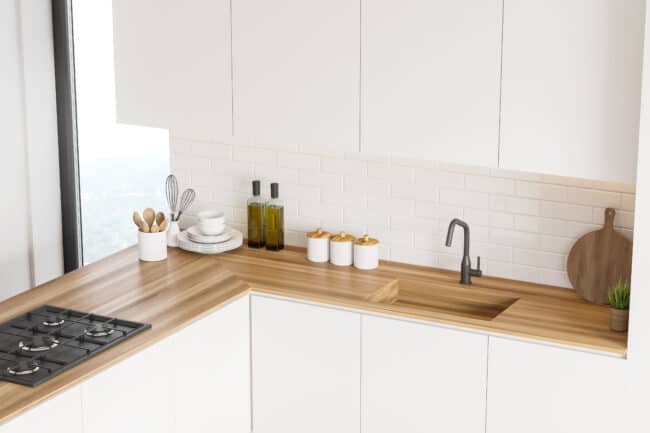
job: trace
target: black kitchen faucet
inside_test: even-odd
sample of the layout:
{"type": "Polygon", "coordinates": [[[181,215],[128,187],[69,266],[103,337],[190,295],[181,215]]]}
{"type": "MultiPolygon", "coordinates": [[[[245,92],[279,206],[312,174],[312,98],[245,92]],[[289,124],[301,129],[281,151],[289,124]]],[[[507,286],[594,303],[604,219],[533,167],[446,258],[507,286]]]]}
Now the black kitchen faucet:
{"type": "Polygon", "coordinates": [[[449,224],[446,242],[446,247],[451,247],[452,243],[455,226],[458,225],[463,228],[464,238],[463,258],[461,264],[461,275],[460,284],[472,284],[471,276],[482,277],[482,272],[480,268],[480,257],[477,257],[477,269],[472,269],[469,253],[470,245],[470,230],[467,223],[459,219],[455,218],[449,224]]]}

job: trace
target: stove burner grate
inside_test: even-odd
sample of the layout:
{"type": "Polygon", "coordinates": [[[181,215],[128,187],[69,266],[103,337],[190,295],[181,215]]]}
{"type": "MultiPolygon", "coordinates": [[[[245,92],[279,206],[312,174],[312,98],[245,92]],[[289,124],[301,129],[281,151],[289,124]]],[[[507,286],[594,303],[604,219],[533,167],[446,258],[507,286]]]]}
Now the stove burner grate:
{"type": "Polygon", "coordinates": [[[114,332],[114,328],[111,327],[105,324],[97,324],[85,330],[85,335],[92,337],[104,337],[110,335],[114,332]]]}
{"type": "Polygon", "coordinates": [[[14,376],[25,376],[33,374],[39,371],[40,367],[37,362],[33,361],[21,361],[14,365],[6,369],[8,374],[14,376]]]}
{"type": "Polygon", "coordinates": [[[35,336],[29,340],[19,342],[18,346],[22,351],[29,352],[42,352],[51,350],[59,345],[59,341],[51,336],[35,336]]]}

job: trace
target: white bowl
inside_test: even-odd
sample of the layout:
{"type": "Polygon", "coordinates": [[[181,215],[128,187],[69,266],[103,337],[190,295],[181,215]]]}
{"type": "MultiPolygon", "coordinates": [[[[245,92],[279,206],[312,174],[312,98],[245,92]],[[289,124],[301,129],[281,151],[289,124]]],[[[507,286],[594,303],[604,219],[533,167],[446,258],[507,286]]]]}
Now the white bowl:
{"type": "Polygon", "coordinates": [[[205,235],[218,235],[222,233],[225,229],[225,217],[223,212],[210,210],[198,212],[199,224],[199,228],[201,232],[205,235]]]}

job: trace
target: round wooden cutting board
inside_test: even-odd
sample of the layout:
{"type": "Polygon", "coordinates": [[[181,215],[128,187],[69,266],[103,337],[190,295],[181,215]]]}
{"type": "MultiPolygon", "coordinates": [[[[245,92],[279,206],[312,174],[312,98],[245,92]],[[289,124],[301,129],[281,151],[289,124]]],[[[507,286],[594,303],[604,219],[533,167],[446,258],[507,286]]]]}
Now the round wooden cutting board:
{"type": "Polygon", "coordinates": [[[608,289],[619,279],[630,281],[632,256],[632,242],[615,231],[613,226],[615,214],[615,209],[609,208],[605,210],[605,224],[602,229],[588,233],[579,239],[572,248],[569,254],[567,262],[567,270],[570,281],[579,296],[592,303],[603,304],[608,304],[608,289]]]}

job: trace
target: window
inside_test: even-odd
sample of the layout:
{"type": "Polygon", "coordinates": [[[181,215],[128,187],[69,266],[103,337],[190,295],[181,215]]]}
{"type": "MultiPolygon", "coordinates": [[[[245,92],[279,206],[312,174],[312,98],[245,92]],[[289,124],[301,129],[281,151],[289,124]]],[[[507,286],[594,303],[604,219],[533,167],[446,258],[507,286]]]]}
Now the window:
{"type": "Polygon", "coordinates": [[[111,1],[72,0],[72,18],[74,53],[74,70],[76,94],[76,108],[81,232],[83,265],[91,263],[135,243],[137,239],[137,232],[131,218],[133,211],[149,207],[164,209],[164,182],[169,170],[169,131],[115,123],[115,90],[112,15],[111,1]]]}

